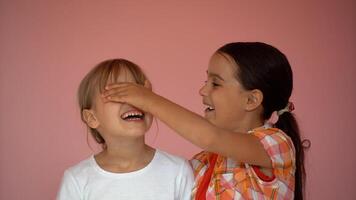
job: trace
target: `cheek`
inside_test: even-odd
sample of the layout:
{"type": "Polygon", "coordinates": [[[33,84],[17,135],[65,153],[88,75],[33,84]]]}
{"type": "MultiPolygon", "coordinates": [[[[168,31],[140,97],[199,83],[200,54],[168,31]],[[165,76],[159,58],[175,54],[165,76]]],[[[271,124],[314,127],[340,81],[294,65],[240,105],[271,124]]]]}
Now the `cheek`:
{"type": "Polygon", "coordinates": [[[149,129],[151,127],[153,120],[153,116],[151,114],[147,114],[146,112],[145,118],[145,122],[149,129]]]}
{"type": "Polygon", "coordinates": [[[216,113],[219,117],[220,118],[226,120],[232,120],[238,118],[239,114],[240,116],[242,106],[241,104],[241,100],[234,95],[225,95],[224,98],[220,98],[216,105],[216,113]]]}
{"type": "Polygon", "coordinates": [[[116,120],[120,117],[119,114],[119,106],[114,104],[108,104],[103,106],[99,108],[98,109],[98,113],[100,114],[101,118],[106,120],[107,121],[111,121],[116,120]]]}

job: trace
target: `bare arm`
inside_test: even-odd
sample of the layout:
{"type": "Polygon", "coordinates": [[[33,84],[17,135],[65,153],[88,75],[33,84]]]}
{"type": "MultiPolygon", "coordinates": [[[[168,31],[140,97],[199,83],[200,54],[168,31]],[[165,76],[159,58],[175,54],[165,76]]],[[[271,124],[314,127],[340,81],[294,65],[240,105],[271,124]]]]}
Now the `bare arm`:
{"type": "Polygon", "coordinates": [[[204,118],[199,115],[188,110],[163,97],[151,92],[151,90],[135,84],[120,84],[108,88],[110,90],[103,96],[110,97],[108,101],[125,102],[131,104],[152,114],[178,133],[180,135],[199,147],[208,151],[217,153],[234,159],[239,162],[243,162],[264,167],[271,167],[271,161],[262,145],[257,137],[248,134],[232,132],[218,127],[212,124],[204,118]]]}
{"type": "Polygon", "coordinates": [[[204,118],[160,96],[156,96],[155,100],[148,110],[151,113],[183,137],[199,147],[208,151],[217,153],[234,159],[237,161],[253,164],[265,167],[271,167],[271,162],[265,150],[257,137],[242,133],[238,133],[219,128],[212,124],[204,118]]]}

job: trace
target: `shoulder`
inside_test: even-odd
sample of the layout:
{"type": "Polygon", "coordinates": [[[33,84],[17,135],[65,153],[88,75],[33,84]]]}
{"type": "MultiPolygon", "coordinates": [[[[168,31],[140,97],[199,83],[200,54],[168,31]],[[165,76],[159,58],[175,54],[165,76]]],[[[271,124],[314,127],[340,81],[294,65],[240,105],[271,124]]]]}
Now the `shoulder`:
{"type": "Polygon", "coordinates": [[[204,165],[208,164],[209,162],[210,157],[213,155],[211,152],[203,151],[199,153],[194,156],[193,157],[190,161],[192,164],[193,165],[203,164],[204,165]]]}
{"type": "Polygon", "coordinates": [[[266,126],[267,127],[263,126],[264,127],[261,127],[254,129],[251,131],[249,133],[258,137],[261,138],[268,136],[277,136],[282,138],[289,139],[289,136],[281,130],[280,129],[266,126]]]}
{"type": "Polygon", "coordinates": [[[57,195],[57,199],[80,199],[83,190],[83,186],[87,180],[88,179],[88,175],[91,174],[90,169],[92,164],[91,164],[93,157],[90,157],[67,169],[66,169],[62,178],[62,182],[60,188],[60,189],[57,195]]]}
{"type": "Polygon", "coordinates": [[[93,167],[94,157],[92,156],[89,157],[72,166],[65,170],[64,176],[66,177],[70,176],[73,178],[77,178],[87,175],[85,174],[90,174],[93,169],[93,167]]]}
{"type": "Polygon", "coordinates": [[[281,130],[277,128],[259,128],[252,131],[251,134],[259,138],[259,139],[270,158],[272,162],[272,168],[287,168],[291,170],[294,170],[296,164],[295,157],[295,148],[291,139],[288,135],[281,130]]]}
{"type": "Polygon", "coordinates": [[[270,146],[278,146],[280,145],[290,150],[294,151],[294,146],[292,141],[290,137],[285,133],[281,130],[277,128],[258,128],[253,130],[249,133],[251,134],[259,138],[259,139],[265,148],[269,147],[270,146]]]}
{"type": "Polygon", "coordinates": [[[195,177],[196,176],[200,173],[203,173],[204,171],[207,167],[208,166],[210,157],[214,154],[211,153],[206,151],[202,151],[194,156],[190,161],[192,167],[194,172],[195,177]]]}
{"type": "Polygon", "coordinates": [[[187,171],[191,170],[190,164],[189,164],[188,160],[176,155],[173,155],[164,151],[156,149],[155,162],[156,166],[159,167],[177,171],[178,172],[187,171]]]}
{"type": "Polygon", "coordinates": [[[171,154],[161,150],[157,149],[156,150],[156,156],[158,161],[161,162],[171,165],[178,165],[178,166],[183,164],[187,161],[185,159],[179,156],[171,154]]]}

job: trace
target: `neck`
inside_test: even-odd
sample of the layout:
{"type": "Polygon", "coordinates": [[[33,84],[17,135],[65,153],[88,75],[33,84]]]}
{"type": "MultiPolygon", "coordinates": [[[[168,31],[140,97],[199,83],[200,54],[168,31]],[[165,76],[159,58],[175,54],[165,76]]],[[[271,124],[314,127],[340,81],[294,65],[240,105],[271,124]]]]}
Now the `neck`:
{"type": "Polygon", "coordinates": [[[122,138],[114,140],[107,140],[107,148],[95,156],[95,158],[100,166],[105,169],[109,171],[116,172],[125,172],[134,171],[144,167],[151,161],[154,155],[154,149],[151,147],[145,144],[143,136],[142,138],[129,139],[125,138],[125,139],[122,138]]]}
{"type": "Polygon", "coordinates": [[[264,125],[264,120],[259,117],[255,117],[258,115],[248,115],[237,125],[239,126],[234,129],[235,132],[243,133],[247,133],[249,131],[262,126],[264,125]]]}

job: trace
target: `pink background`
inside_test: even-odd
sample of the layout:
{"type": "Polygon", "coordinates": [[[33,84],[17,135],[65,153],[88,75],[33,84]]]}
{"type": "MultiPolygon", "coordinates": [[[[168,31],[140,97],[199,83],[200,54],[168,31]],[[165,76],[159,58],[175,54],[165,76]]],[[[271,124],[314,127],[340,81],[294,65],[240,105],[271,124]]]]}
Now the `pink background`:
{"type": "MultiPolygon", "coordinates": [[[[64,170],[93,153],[86,142],[87,132],[80,120],[75,96],[78,85],[85,73],[96,64],[105,59],[117,57],[127,58],[141,65],[152,80],[155,91],[198,113],[202,113],[201,99],[197,91],[203,83],[209,57],[219,46],[232,41],[262,41],[275,45],[287,55],[294,69],[295,85],[293,99],[303,135],[312,141],[312,147],[307,153],[306,167],[308,172],[307,199],[356,199],[356,179],[355,172],[356,162],[355,149],[356,135],[354,131],[356,108],[355,78],[356,70],[354,59],[356,55],[356,2],[351,0],[329,1],[287,1],[282,0],[260,1],[107,1],[64,0],[60,1],[37,0],[30,1],[10,0],[0,0],[0,189],[0,200],[26,200],[54,199],[64,170]]],[[[154,123],[146,141],[156,147],[189,158],[200,150],[176,135],[164,125],[159,123],[159,129],[154,123]]]]}

